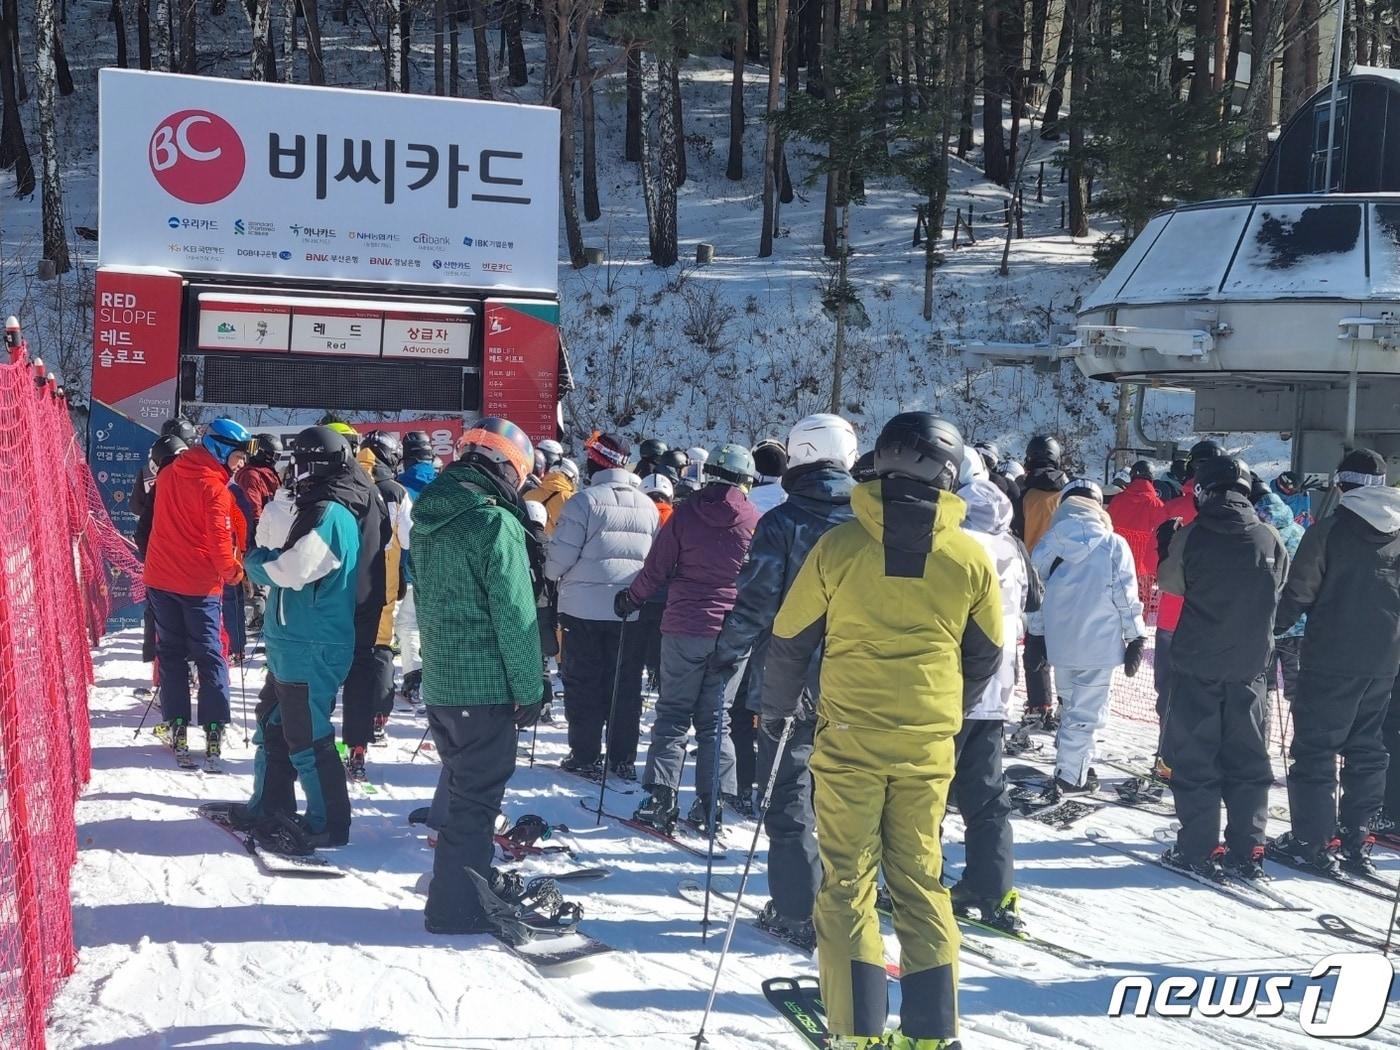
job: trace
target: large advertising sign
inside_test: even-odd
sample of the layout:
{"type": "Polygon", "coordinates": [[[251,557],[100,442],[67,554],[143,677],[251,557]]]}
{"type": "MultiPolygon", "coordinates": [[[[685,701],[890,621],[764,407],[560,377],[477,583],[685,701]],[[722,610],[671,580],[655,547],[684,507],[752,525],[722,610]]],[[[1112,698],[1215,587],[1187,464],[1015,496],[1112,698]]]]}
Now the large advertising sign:
{"type": "Polygon", "coordinates": [[[553,292],[558,286],[558,112],[554,108],[390,93],[258,83],[104,68],[100,73],[100,264],[163,267],[181,271],[553,292]]]}

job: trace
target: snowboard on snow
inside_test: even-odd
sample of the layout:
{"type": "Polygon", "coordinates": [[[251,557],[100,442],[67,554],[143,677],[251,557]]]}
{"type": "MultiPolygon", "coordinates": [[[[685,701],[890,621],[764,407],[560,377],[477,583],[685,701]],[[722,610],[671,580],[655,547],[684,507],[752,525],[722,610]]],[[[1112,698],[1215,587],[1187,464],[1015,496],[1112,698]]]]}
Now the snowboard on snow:
{"type": "Polygon", "coordinates": [[[610,946],[579,929],[578,920],[562,926],[524,904],[510,904],[494,894],[477,872],[468,868],[467,873],[476,887],[489,921],[495,928],[493,936],[515,956],[531,964],[547,976],[556,973],[576,971],[587,967],[593,958],[614,951],[610,946]]]}
{"type": "Polygon", "coordinates": [[[254,860],[265,873],[274,876],[290,876],[308,878],[339,878],[344,876],[344,872],[324,858],[314,853],[303,855],[276,852],[259,845],[251,833],[234,827],[229,818],[232,803],[207,803],[199,806],[197,810],[198,814],[233,837],[254,860]]]}

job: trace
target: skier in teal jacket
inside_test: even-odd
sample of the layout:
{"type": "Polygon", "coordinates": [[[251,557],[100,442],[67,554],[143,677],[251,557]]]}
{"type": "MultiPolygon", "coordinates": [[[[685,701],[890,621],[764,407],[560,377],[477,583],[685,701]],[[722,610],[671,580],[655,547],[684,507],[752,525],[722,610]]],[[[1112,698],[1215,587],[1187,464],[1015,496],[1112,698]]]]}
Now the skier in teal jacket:
{"type": "Polygon", "coordinates": [[[233,817],[238,824],[253,828],[273,817],[292,817],[300,824],[306,846],[336,846],[348,842],[350,811],[343,764],[337,752],[330,715],[353,658],[357,568],[361,544],[356,512],[371,490],[360,481],[348,441],[326,427],[312,427],[299,433],[293,453],[292,495],[283,490],[265,508],[257,531],[257,547],[246,556],[243,566],[251,581],[270,587],[264,626],[268,674],[258,702],[253,796],[233,817]],[[299,781],[306,799],[305,818],[296,818],[295,783],[299,781]]]}

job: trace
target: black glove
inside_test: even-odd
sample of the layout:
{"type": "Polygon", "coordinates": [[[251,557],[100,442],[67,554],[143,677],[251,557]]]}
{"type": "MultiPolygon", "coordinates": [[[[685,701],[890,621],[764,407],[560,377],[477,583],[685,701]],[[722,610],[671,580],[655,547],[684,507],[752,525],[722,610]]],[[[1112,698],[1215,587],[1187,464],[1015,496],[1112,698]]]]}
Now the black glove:
{"type": "Polygon", "coordinates": [[[626,619],[641,608],[643,604],[632,597],[629,589],[624,589],[616,593],[614,600],[614,613],[621,619],[626,619]]]}
{"type": "Polygon", "coordinates": [[[1124,657],[1123,665],[1126,676],[1130,678],[1135,676],[1142,664],[1145,645],[1147,639],[1143,637],[1133,639],[1127,646],[1124,657]]]}
{"type": "Polygon", "coordinates": [[[1041,671],[1047,664],[1048,660],[1044,636],[1027,633],[1024,643],[1025,666],[1027,673],[1035,673],[1041,671]]]}
{"type": "Polygon", "coordinates": [[[542,701],[537,701],[530,704],[516,706],[514,714],[514,722],[517,729],[528,729],[537,723],[541,715],[543,705],[542,701]]]}
{"type": "Polygon", "coordinates": [[[763,734],[775,743],[780,741],[787,723],[786,719],[771,718],[771,719],[761,719],[761,730],[763,734]]]}
{"type": "Polygon", "coordinates": [[[1177,531],[1183,527],[1183,520],[1179,518],[1171,518],[1161,523],[1158,527],[1156,533],[1156,539],[1159,562],[1165,562],[1168,556],[1171,541],[1177,531]]]}

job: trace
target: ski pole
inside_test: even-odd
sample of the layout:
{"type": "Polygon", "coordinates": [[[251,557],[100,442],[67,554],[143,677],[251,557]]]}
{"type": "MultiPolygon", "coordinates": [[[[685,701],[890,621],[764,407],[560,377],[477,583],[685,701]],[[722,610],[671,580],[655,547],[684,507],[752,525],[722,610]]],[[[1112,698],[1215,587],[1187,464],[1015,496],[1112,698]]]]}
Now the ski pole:
{"type": "Polygon", "coordinates": [[[1393,905],[1385,943],[1382,949],[1383,954],[1389,955],[1391,948],[1392,942],[1396,929],[1397,915],[1400,915],[1400,885],[1398,885],[1396,894],[1393,905]]]}
{"type": "MultiPolygon", "coordinates": [[[[706,942],[708,936],[710,892],[713,869],[715,842],[717,837],[716,816],[721,812],[720,789],[720,771],[724,738],[726,734],[727,688],[728,677],[720,685],[716,704],[714,737],[712,745],[712,773],[707,816],[708,828],[708,839],[706,873],[706,887],[702,923],[702,944],[706,942]]],[[[742,685],[742,666],[730,669],[737,682],[742,685]]],[[[699,788],[699,756],[697,756],[697,792],[699,788]]],[[[697,746],[700,743],[697,729],[697,746]]]]}
{"type": "Polygon", "coordinates": [[[431,723],[425,730],[418,744],[410,758],[410,762],[414,761],[422,748],[431,729],[431,723]]]}
{"type": "Polygon", "coordinates": [[[240,685],[240,690],[242,701],[242,713],[245,737],[244,741],[245,747],[249,745],[250,739],[249,730],[248,707],[246,687],[246,673],[247,651],[246,644],[240,655],[239,669],[240,685]]]}
{"type": "Polygon", "coordinates": [[[151,698],[149,701],[140,721],[133,734],[133,739],[138,737],[151,710],[159,695],[159,687],[157,684],[151,691],[151,698]]]}
{"type": "Polygon", "coordinates": [[[742,900],[758,845],[759,835],[771,802],[777,778],[794,722],[793,716],[784,720],[783,730],[777,743],[772,765],[761,803],[760,810],[737,891],[720,956],[716,964],[716,970],[700,1027],[696,1035],[694,1044],[697,1049],[705,1042],[704,1036],[705,1028],[716,998],[718,986],[736,926],[742,900]]]}
{"type": "Polygon", "coordinates": [[[609,738],[613,733],[622,668],[627,622],[625,618],[621,622],[619,632],[617,656],[615,663],[613,684],[608,717],[603,737],[603,765],[601,778],[599,799],[595,826],[600,825],[604,807],[604,796],[606,791],[609,763],[612,757],[608,744],[609,738]]]}

